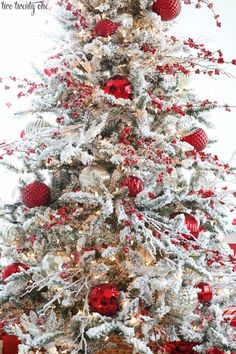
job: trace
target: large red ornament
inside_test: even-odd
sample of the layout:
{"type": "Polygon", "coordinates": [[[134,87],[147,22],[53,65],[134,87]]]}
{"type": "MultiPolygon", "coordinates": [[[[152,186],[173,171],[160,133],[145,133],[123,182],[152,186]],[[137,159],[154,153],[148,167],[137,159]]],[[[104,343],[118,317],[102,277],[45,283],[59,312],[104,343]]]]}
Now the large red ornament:
{"type": "Polygon", "coordinates": [[[127,77],[119,75],[116,75],[108,80],[103,88],[104,92],[107,94],[109,94],[114,96],[117,98],[127,99],[131,99],[132,97],[132,86],[130,82],[127,77]]]}
{"type": "Polygon", "coordinates": [[[46,206],[50,204],[51,198],[51,192],[48,186],[45,184],[41,182],[36,181],[29,184],[28,184],[24,187],[23,188],[21,192],[22,200],[23,204],[29,208],[33,208],[39,206],[46,206]]]}
{"type": "Polygon", "coordinates": [[[226,321],[229,321],[230,325],[230,326],[235,328],[236,326],[236,306],[232,306],[227,308],[226,308],[223,313],[223,316],[226,321]]]}
{"type": "Polygon", "coordinates": [[[4,334],[0,335],[0,353],[3,354],[18,354],[18,346],[20,343],[20,342],[17,336],[8,334],[4,334]]]}
{"type": "Polygon", "coordinates": [[[131,176],[127,176],[129,177],[124,178],[121,184],[122,187],[127,187],[129,191],[128,197],[136,197],[144,188],[144,184],[142,180],[137,177],[131,176]]]}
{"type": "Polygon", "coordinates": [[[152,9],[154,12],[161,16],[161,20],[164,21],[169,21],[175,19],[179,14],[181,10],[181,5],[180,0],[155,0],[153,4],[152,9]]]}
{"type": "Polygon", "coordinates": [[[90,307],[93,312],[97,312],[102,315],[105,316],[114,316],[119,309],[119,291],[116,286],[108,283],[104,283],[96,286],[91,289],[88,299],[88,302],[90,307]]]}
{"type": "Polygon", "coordinates": [[[201,151],[207,146],[208,142],[208,137],[206,133],[203,129],[199,128],[192,133],[182,138],[181,141],[186,142],[193,146],[196,151],[199,152],[201,151]]]}
{"type": "Polygon", "coordinates": [[[2,274],[2,279],[5,280],[10,276],[16,273],[19,273],[23,271],[23,270],[27,270],[29,269],[28,265],[18,262],[20,263],[14,263],[10,264],[3,269],[2,274]]]}
{"type": "MultiPolygon", "coordinates": [[[[200,229],[199,227],[199,223],[197,219],[192,215],[187,213],[176,212],[171,215],[171,218],[175,218],[177,215],[184,214],[185,219],[184,222],[186,227],[192,235],[196,238],[199,236],[200,229]]],[[[186,234],[182,234],[182,236],[186,239],[192,240],[192,238],[191,236],[186,234]]]]}
{"type": "Polygon", "coordinates": [[[167,342],[165,345],[165,352],[167,352],[169,354],[184,354],[182,353],[189,354],[196,354],[196,351],[194,351],[193,347],[199,344],[195,342],[176,341],[172,341],[174,342],[167,342]]]}
{"type": "Polygon", "coordinates": [[[96,36],[107,37],[113,35],[116,31],[120,25],[119,23],[115,23],[108,19],[100,19],[102,20],[98,21],[93,30],[93,35],[96,36]]]}
{"type": "Polygon", "coordinates": [[[200,303],[207,303],[211,301],[213,297],[213,294],[212,287],[207,283],[202,282],[202,283],[197,284],[196,287],[202,291],[198,292],[198,299],[200,303]]]}

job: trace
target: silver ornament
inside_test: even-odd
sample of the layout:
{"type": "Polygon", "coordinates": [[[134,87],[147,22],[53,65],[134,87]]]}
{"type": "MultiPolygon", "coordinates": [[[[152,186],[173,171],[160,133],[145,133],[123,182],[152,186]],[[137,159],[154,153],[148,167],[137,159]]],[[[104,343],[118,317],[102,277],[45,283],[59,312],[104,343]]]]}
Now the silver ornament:
{"type": "Polygon", "coordinates": [[[46,128],[52,127],[52,125],[48,122],[46,121],[42,118],[37,118],[36,120],[29,122],[26,126],[25,131],[27,135],[34,134],[40,131],[41,129],[46,128]]]}
{"type": "Polygon", "coordinates": [[[92,174],[95,173],[99,176],[105,185],[109,185],[110,181],[110,175],[107,170],[103,167],[99,165],[91,165],[86,167],[80,172],[79,179],[80,185],[86,187],[91,186],[95,184],[94,178],[93,178],[92,174]]]}
{"type": "Polygon", "coordinates": [[[185,286],[187,287],[182,287],[178,293],[177,293],[170,291],[166,293],[166,303],[171,309],[171,310],[170,314],[177,317],[183,317],[192,314],[192,313],[196,308],[198,304],[198,300],[197,289],[191,286],[185,286]]]}

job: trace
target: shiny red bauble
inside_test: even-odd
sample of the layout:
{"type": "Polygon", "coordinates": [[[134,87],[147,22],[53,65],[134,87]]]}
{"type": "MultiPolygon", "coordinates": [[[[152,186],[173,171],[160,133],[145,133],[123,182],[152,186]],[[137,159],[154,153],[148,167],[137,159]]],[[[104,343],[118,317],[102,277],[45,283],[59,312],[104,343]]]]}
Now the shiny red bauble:
{"type": "MultiPolygon", "coordinates": [[[[199,225],[199,223],[197,219],[192,215],[187,213],[176,212],[171,215],[171,218],[175,218],[178,215],[184,214],[185,220],[184,218],[184,223],[187,229],[188,229],[192,236],[194,236],[196,239],[199,235],[200,230],[199,225]]],[[[183,234],[181,235],[186,239],[192,239],[191,235],[183,234]]]]}
{"type": "Polygon", "coordinates": [[[104,92],[107,94],[115,96],[118,100],[118,98],[127,99],[131,99],[132,97],[132,87],[131,83],[128,79],[127,77],[121,75],[117,75],[113,77],[109,79],[108,79],[103,88],[104,92]]]}
{"type": "Polygon", "coordinates": [[[51,192],[48,186],[45,184],[41,182],[35,181],[23,187],[21,191],[21,195],[23,204],[29,208],[33,208],[39,206],[47,206],[50,204],[51,198],[51,192]]]}
{"type": "Polygon", "coordinates": [[[159,15],[160,15],[162,21],[169,21],[175,19],[179,14],[181,10],[181,5],[180,0],[157,0],[155,1],[154,2],[152,8],[153,11],[159,15]]]}
{"type": "Polygon", "coordinates": [[[213,294],[212,287],[207,283],[202,282],[198,284],[197,283],[196,288],[201,290],[202,291],[198,292],[198,299],[200,303],[207,303],[211,301],[213,297],[213,294]]]}
{"type": "Polygon", "coordinates": [[[194,342],[176,341],[172,341],[174,342],[167,342],[165,345],[165,352],[167,352],[169,354],[196,354],[196,351],[194,351],[193,347],[199,344],[194,342]]]}
{"type": "Polygon", "coordinates": [[[208,137],[206,133],[203,129],[199,128],[192,133],[182,138],[181,141],[186,142],[193,146],[194,150],[195,150],[198,152],[202,151],[207,145],[208,143],[208,137]]]}
{"type": "Polygon", "coordinates": [[[120,25],[119,23],[115,23],[108,19],[101,19],[101,20],[97,22],[97,23],[93,29],[93,35],[96,36],[107,37],[113,35],[116,31],[120,25]]]}
{"type": "Polygon", "coordinates": [[[27,270],[29,269],[28,265],[24,264],[25,263],[17,262],[19,263],[14,263],[10,264],[3,269],[2,274],[2,279],[5,280],[12,275],[16,273],[19,273],[25,270],[27,270]]]}
{"type": "Polygon", "coordinates": [[[18,346],[20,343],[20,342],[17,336],[8,334],[4,334],[0,335],[0,353],[3,354],[18,354],[18,346]],[[2,345],[2,349],[1,347],[2,345]]]}
{"type": "Polygon", "coordinates": [[[133,176],[129,176],[125,178],[124,178],[121,184],[121,187],[127,187],[129,191],[128,197],[136,197],[144,188],[144,184],[142,180],[137,177],[133,176]]]}
{"type": "Polygon", "coordinates": [[[226,321],[230,323],[230,326],[236,328],[236,306],[232,306],[227,308],[226,308],[223,313],[223,316],[226,321]]]}
{"type": "Polygon", "coordinates": [[[88,297],[88,301],[90,308],[93,312],[96,312],[104,316],[114,316],[117,312],[119,309],[119,291],[116,286],[108,283],[104,283],[96,286],[92,288],[90,292],[88,297]]]}

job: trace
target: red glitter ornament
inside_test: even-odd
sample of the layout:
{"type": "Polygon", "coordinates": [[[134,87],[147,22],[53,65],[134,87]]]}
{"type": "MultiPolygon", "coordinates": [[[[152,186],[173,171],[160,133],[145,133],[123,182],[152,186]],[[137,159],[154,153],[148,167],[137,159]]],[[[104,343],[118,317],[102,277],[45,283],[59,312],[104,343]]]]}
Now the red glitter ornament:
{"type": "Polygon", "coordinates": [[[114,96],[117,98],[127,99],[131,99],[132,97],[132,87],[130,82],[127,77],[119,75],[116,75],[108,80],[103,88],[104,92],[107,94],[109,94],[114,96]]]}
{"type": "Polygon", "coordinates": [[[235,328],[236,326],[236,306],[232,306],[227,308],[226,308],[223,313],[223,316],[226,321],[229,321],[230,325],[230,326],[235,328]]]}
{"type": "Polygon", "coordinates": [[[193,350],[194,346],[198,345],[198,343],[192,342],[178,341],[174,341],[172,342],[167,342],[165,345],[165,352],[168,352],[168,354],[184,354],[182,353],[189,354],[194,354],[197,352],[193,350]]]}
{"type": "Polygon", "coordinates": [[[193,133],[186,136],[181,139],[181,141],[186,142],[193,146],[195,151],[199,152],[201,151],[207,146],[208,142],[208,137],[204,130],[200,128],[197,128],[193,133]]]}
{"type": "Polygon", "coordinates": [[[39,206],[48,206],[51,200],[51,192],[48,186],[45,184],[41,182],[36,181],[26,185],[22,190],[21,192],[22,200],[23,204],[29,208],[33,208],[39,206]]]}
{"type": "Polygon", "coordinates": [[[119,291],[116,286],[108,283],[104,283],[96,286],[91,289],[88,299],[88,302],[90,307],[93,312],[97,312],[102,315],[105,316],[114,316],[119,309],[119,291]]]}
{"type": "Polygon", "coordinates": [[[127,176],[129,177],[124,178],[121,184],[121,187],[127,187],[129,191],[128,197],[136,197],[144,188],[144,184],[142,180],[137,177],[131,176],[127,176]]]}
{"type": "Polygon", "coordinates": [[[3,354],[18,354],[18,346],[21,342],[19,340],[17,336],[8,334],[4,334],[0,335],[0,349],[2,349],[1,352],[3,354]]]}
{"type": "Polygon", "coordinates": [[[23,271],[24,270],[28,270],[29,268],[26,264],[22,263],[18,262],[20,263],[14,263],[10,264],[3,269],[2,274],[2,279],[5,280],[12,275],[16,273],[19,273],[23,271]]]}
{"type": "Polygon", "coordinates": [[[213,292],[211,286],[207,283],[202,282],[197,285],[196,284],[196,288],[200,289],[202,291],[198,292],[198,299],[200,303],[207,303],[211,301],[213,297],[213,292]]]}
{"type": "Polygon", "coordinates": [[[179,14],[181,10],[181,4],[179,0],[155,0],[153,4],[152,9],[154,12],[161,16],[161,20],[164,21],[169,21],[175,19],[179,14]]]}
{"type": "Polygon", "coordinates": [[[94,28],[92,32],[95,37],[97,36],[106,37],[113,35],[117,30],[120,25],[119,23],[115,23],[108,19],[100,19],[102,20],[98,21],[94,28]]]}
{"type": "MultiPolygon", "coordinates": [[[[196,239],[199,235],[200,230],[199,225],[199,223],[197,219],[192,215],[187,213],[176,212],[171,215],[171,218],[175,218],[178,215],[184,214],[185,219],[184,222],[187,229],[188,229],[192,236],[194,236],[196,239]]],[[[192,240],[192,238],[191,236],[186,234],[182,234],[183,237],[187,239],[192,240]]]]}

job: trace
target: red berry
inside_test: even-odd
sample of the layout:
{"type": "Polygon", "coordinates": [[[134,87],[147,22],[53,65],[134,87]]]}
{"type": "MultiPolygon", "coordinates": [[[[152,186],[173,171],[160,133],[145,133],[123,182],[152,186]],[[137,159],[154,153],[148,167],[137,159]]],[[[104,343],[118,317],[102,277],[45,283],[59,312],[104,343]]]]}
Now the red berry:
{"type": "Polygon", "coordinates": [[[107,94],[109,94],[115,96],[116,98],[131,99],[132,97],[132,86],[129,80],[125,76],[117,75],[108,80],[103,88],[104,92],[107,94]]]}
{"type": "Polygon", "coordinates": [[[107,37],[113,35],[116,31],[120,25],[119,23],[115,23],[108,19],[100,19],[102,20],[98,21],[93,30],[93,35],[96,36],[107,37]]]}
{"type": "Polygon", "coordinates": [[[196,285],[196,288],[200,289],[202,291],[198,292],[198,299],[200,303],[207,303],[211,301],[213,297],[213,294],[211,286],[208,284],[203,282],[196,285]]]}
{"type": "Polygon", "coordinates": [[[123,180],[121,184],[122,187],[128,187],[129,193],[128,197],[136,197],[144,188],[144,184],[142,180],[137,177],[131,176],[129,176],[124,179],[123,180]]]}
{"type": "Polygon", "coordinates": [[[175,19],[179,14],[181,10],[181,4],[179,0],[155,0],[153,4],[152,9],[154,12],[161,16],[161,20],[164,21],[169,21],[175,19]]]}
{"type": "Polygon", "coordinates": [[[103,283],[105,284],[100,284],[92,288],[89,295],[88,300],[88,301],[90,308],[93,312],[97,312],[104,316],[114,316],[119,309],[119,291],[116,286],[108,283],[103,283]]]}
{"type": "Polygon", "coordinates": [[[208,142],[208,137],[204,130],[200,128],[197,128],[193,133],[182,138],[181,141],[186,142],[193,146],[196,151],[199,152],[201,151],[207,146],[208,142]]]}
{"type": "Polygon", "coordinates": [[[39,206],[48,206],[51,200],[51,192],[48,186],[45,184],[41,182],[36,182],[31,183],[22,188],[21,195],[23,204],[29,208],[33,208],[39,206]]]}
{"type": "Polygon", "coordinates": [[[13,263],[5,267],[2,272],[2,279],[5,280],[12,275],[16,273],[19,273],[23,271],[24,270],[28,270],[29,268],[26,264],[22,263],[18,262],[20,263],[13,263]]]}
{"type": "Polygon", "coordinates": [[[22,138],[22,140],[25,136],[25,130],[22,130],[20,134],[20,138],[22,138]]]}

